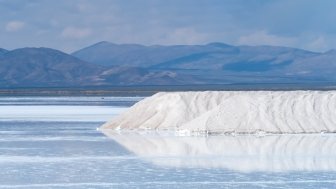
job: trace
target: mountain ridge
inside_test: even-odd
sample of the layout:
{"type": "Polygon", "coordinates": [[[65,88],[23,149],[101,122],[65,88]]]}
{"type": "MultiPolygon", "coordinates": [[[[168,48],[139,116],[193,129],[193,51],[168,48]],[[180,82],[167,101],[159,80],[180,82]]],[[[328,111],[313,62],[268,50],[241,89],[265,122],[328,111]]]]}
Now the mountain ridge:
{"type": "Polygon", "coordinates": [[[0,56],[8,52],[8,50],[1,48],[0,49],[0,56]]]}
{"type": "Polygon", "coordinates": [[[267,46],[237,46],[216,42],[200,45],[173,45],[169,46],[159,45],[119,44],[102,41],[68,54],[58,50],[43,47],[37,48],[22,48],[11,50],[0,49],[0,87],[23,87],[27,86],[48,87],[87,86],[125,86],[164,85],[205,85],[209,84],[260,83],[299,83],[322,82],[336,82],[336,76],[333,72],[336,68],[336,55],[335,50],[320,53],[289,47],[267,46]]]}
{"type": "Polygon", "coordinates": [[[86,80],[90,81],[89,77],[95,77],[91,74],[87,75],[89,73],[97,73],[101,68],[98,66],[87,63],[77,58],[57,50],[49,48],[32,48],[28,47],[13,50],[7,52],[0,57],[0,63],[1,67],[0,69],[1,85],[8,86],[19,86],[23,85],[42,86],[48,85],[49,86],[58,86],[62,85],[66,86],[71,85],[76,85],[80,83],[84,83],[86,80]]]}

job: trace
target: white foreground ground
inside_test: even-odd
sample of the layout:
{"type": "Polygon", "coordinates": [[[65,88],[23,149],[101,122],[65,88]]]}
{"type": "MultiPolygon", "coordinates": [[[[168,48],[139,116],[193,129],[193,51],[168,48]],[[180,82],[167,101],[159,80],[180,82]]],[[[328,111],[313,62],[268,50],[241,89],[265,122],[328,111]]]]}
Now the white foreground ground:
{"type": "Polygon", "coordinates": [[[223,91],[219,92],[215,91],[207,91],[205,92],[164,92],[158,93],[139,102],[125,112],[103,125],[102,129],[129,130],[140,130],[144,129],[167,130],[175,130],[179,132],[192,133],[206,132],[221,133],[292,133],[307,133],[336,132],[336,91],[223,91]]]}

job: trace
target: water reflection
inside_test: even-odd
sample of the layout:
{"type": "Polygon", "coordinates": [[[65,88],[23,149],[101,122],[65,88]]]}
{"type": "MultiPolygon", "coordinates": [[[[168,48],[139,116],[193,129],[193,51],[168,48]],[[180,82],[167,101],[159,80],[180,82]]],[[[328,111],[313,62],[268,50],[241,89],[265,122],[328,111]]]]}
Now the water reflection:
{"type": "Polygon", "coordinates": [[[118,143],[141,158],[159,166],[167,167],[190,168],[222,168],[237,171],[246,172],[261,171],[274,172],[297,171],[336,171],[336,136],[331,134],[317,135],[274,135],[261,137],[249,136],[220,136],[198,137],[177,137],[172,135],[159,133],[138,133],[134,132],[124,133],[117,133],[111,130],[105,130],[104,133],[118,143]]]}

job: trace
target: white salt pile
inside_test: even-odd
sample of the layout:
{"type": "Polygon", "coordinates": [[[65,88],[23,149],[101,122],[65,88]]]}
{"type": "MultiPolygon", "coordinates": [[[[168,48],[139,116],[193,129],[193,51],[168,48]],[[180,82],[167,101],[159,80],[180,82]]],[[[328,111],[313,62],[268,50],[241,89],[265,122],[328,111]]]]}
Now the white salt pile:
{"type": "Polygon", "coordinates": [[[239,134],[252,133],[309,133],[336,132],[336,91],[220,91],[207,91],[205,92],[164,92],[158,93],[139,102],[128,110],[111,121],[102,126],[103,129],[130,130],[152,129],[161,130],[175,130],[182,133],[198,133],[202,132],[219,133],[235,133],[239,134]]]}

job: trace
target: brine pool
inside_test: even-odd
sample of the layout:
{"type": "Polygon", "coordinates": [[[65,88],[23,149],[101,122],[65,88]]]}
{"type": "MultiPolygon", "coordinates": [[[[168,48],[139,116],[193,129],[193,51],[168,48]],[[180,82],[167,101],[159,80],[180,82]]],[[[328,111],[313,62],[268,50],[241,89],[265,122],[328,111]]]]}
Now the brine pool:
{"type": "Polygon", "coordinates": [[[274,135],[261,137],[251,136],[219,136],[197,137],[175,136],[163,133],[136,133],[128,132],[118,133],[111,131],[102,132],[96,129],[102,124],[117,115],[143,97],[0,97],[0,188],[69,188],[73,189],[88,188],[220,188],[336,188],[336,138],[333,134],[301,135],[274,135]]]}

